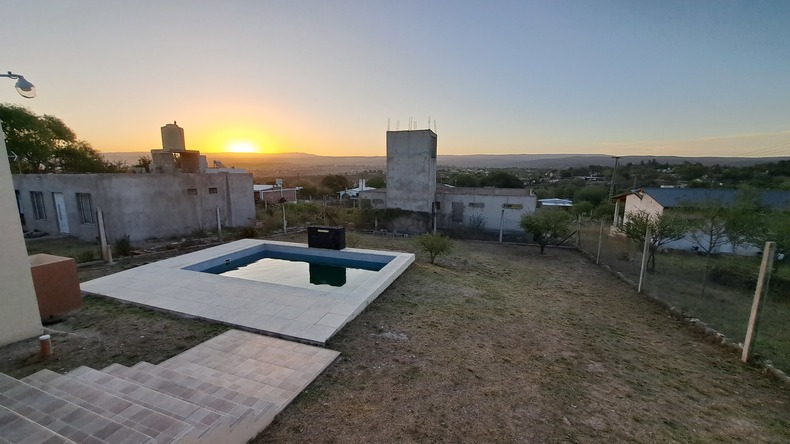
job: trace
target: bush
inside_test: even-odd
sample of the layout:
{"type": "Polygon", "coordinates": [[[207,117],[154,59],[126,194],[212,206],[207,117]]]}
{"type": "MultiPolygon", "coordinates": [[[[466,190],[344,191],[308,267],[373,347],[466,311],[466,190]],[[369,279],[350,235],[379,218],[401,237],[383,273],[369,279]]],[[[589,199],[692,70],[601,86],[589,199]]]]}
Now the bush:
{"type": "Polygon", "coordinates": [[[435,234],[425,234],[414,238],[417,245],[429,254],[431,265],[435,262],[436,257],[443,254],[448,254],[452,251],[453,245],[453,241],[443,235],[435,234]]]}
{"type": "Polygon", "coordinates": [[[86,250],[81,252],[75,257],[75,259],[77,263],[81,263],[92,262],[95,258],[94,251],[90,250],[86,250]]]}
{"type": "MultiPolygon", "coordinates": [[[[753,291],[756,287],[759,275],[759,265],[755,267],[755,262],[744,260],[736,260],[732,259],[719,262],[712,266],[710,272],[710,276],[713,281],[720,284],[747,291],[753,291]]],[[[773,273],[770,279],[769,286],[769,292],[773,295],[785,295],[790,293],[790,279],[773,273]]]]}
{"type": "Polygon", "coordinates": [[[130,256],[132,252],[132,246],[130,240],[130,235],[126,235],[122,237],[115,240],[114,247],[114,254],[117,256],[130,256]]]}
{"type": "Polygon", "coordinates": [[[258,230],[254,227],[244,227],[240,229],[239,229],[237,233],[237,235],[238,239],[255,238],[258,236],[258,230]]]}

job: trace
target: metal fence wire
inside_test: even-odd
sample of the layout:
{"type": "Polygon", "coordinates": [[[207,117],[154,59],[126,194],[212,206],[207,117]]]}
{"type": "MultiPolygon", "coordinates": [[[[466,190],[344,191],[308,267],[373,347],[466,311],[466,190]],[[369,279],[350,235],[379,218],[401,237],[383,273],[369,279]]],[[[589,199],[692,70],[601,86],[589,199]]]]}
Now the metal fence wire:
{"type": "MultiPolygon", "coordinates": [[[[756,254],[746,255],[722,254],[707,255],[690,249],[659,249],[646,259],[646,271],[643,277],[641,290],[651,296],[681,310],[686,317],[698,319],[734,342],[743,343],[745,338],[759,273],[761,258],[756,254]]],[[[790,370],[790,265],[780,260],[774,262],[770,280],[764,299],[752,356],[768,361],[786,372],[790,370]]],[[[602,266],[606,266],[639,286],[644,246],[627,237],[615,227],[599,221],[579,222],[576,246],[602,266]]]]}

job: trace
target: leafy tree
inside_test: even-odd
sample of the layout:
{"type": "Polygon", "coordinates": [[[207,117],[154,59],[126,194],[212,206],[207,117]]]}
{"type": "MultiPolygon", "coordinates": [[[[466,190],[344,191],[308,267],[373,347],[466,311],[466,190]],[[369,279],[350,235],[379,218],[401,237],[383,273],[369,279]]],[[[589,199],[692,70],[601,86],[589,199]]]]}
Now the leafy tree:
{"type": "Polygon", "coordinates": [[[150,168],[152,164],[152,158],[149,156],[143,155],[138,158],[137,164],[133,165],[135,166],[133,167],[144,168],[147,173],[150,173],[150,168]]]}
{"type": "Polygon", "coordinates": [[[430,255],[430,263],[434,264],[436,256],[448,254],[452,251],[453,243],[450,239],[443,235],[437,234],[425,234],[418,236],[415,240],[418,246],[430,255]]]}
{"type": "Polygon", "coordinates": [[[572,209],[574,214],[581,216],[590,216],[596,207],[589,201],[582,200],[574,203],[572,209]]]}
{"type": "Polygon", "coordinates": [[[664,212],[659,215],[651,215],[641,209],[640,211],[628,213],[627,221],[621,225],[620,229],[627,237],[639,245],[644,245],[647,228],[650,228],[651,235],[648,247],[648,268],[651,272],[655,270],[655,253],[662,246],[672,241],[679,240],[686,236],[689,229],[689,224],[683,216],[668,212],[664,212]]]}
{"type": "Polygon", "coordinates": [[[513,174],[502,170],[497,170],[485,176],[480,179],[480,186],[488,187],[507,188],[524,188],[523,184],[520,178],[513,174]]]}
{"type": "Polygon", "coordinates": [[[579,189],[573,195],[574,202],[586,201],[592,204],[593,206],[597,206],[607,200],[609,191],[607,187],[601,186],[590,186],[579,189]]]}
{"type": "Polygon", "coordinates": [[[386,187],[386,183],[384,177],[378,176],[377,177],[373,177],[370,179],[366,181],[366,186],[379,189],[381,188],[385,188],[386,187]]]}
{"type": "Polygon", "coordinates": [[[348,183],[346,176],[339,174],[325,176],[321,181],[321,185],[325,187],[330,189],[334,193],[338,192],[349,188],[348,183]]]}
{"type": "Polygon", "coordinates": [[[20,157],[20,161],[16,163],[18,173],[51,172],[76,173],[91,173],[110,172],[122,168],[122,164],[112,164],[105,161],[102,155],[95,150],[85,141],[78,141],[73,131],[59,118],[47,115],[38,116],[24,107],[7,104],[0,104],[0,119],[3,123],[6,140],[7,149],[20,157]]]}
{"type": "Polygon", "coordinates": [[[571,216],[564,210],[548,209],[546,210],[539,210],[532,213],[523,215],[520,224],[524,231],[533,235],[533,240],[540,245],[540,253],[544,254],[545,246],[552,242],[564,239],[571,234],[571,216]]]}

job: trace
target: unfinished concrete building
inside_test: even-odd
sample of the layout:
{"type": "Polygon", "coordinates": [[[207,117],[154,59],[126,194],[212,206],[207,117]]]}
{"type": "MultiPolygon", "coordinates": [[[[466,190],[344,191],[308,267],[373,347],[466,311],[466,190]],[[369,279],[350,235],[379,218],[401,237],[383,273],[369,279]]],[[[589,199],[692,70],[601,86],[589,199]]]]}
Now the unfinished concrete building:
{"type": "Polygon", "coordinates": [[[222,226],[235,227],[249,226],[255,222],[255,208],[252,175],[241,170],[218,172],[205,169],[205,157],[198,152],[184,149],[184,130],[173,123],[162,127],[162,150],[151,150],[154,174],[32,174],[12,176],[24,230],[71,235],[86,241],[94,241],[98,234],[96,210],[102,210],[108,240],[112,241],[128,235],[131,241],[187,235],[202,230],[216,230],[219,221],[222,226]]]}
{"type": "Polygon", "coordinates": [[[375,209],[395,208],[429,215],[429,219],[421,222],[416,218],[405,218],[389,228],[400,231],[413,232],[425,232],[432,228],[434,220],[438,229],[449,230],[460,228],[469,228],[492,232],[501,230],[506,233],[523,233],[520,224],[521,216],[535,211],[538,199],[526,188],[505,189],[501,188],[462,188],[436,184],[437,168],[437,134],[430,130],[387,131],[387,188],[361,191],[359,197],[363,205],[375,209]]]}

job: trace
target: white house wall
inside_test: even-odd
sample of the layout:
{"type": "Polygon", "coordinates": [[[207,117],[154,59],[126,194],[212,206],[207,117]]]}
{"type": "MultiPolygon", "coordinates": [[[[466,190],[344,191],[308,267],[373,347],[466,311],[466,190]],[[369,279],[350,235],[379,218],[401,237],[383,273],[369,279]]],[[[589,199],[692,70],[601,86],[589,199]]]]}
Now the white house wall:
{"type": "Polygon", "coordinates": [[[626,196],[623,223],[625,223],[628,219],[630,214],[642,211],[651,216],[655,217],[661,215],[664,209],[662,205],[658,203],[655,199],[646,194],[641,195],[641,198],[633,193],[626,196]]]}
{"type": "MultiPolygon", "coordinates": [[[[0,346],[39,335],[43,332],[27,253],[16,203],[8,160],[7,156],[0,156],[0,227],[0,247],[3,251],[0,255],[0,332],[0,346]]],[[[5,137],[0,127],[0,152],[6,153],[5,137]]]]}
{"type": "Polygon", "coordinates": [[[223,226],[237,227],[248,226],[255,221],[255,206],[252,192],[252,176],[248,174],[196,174],[174,173],[170,174],[68,174],[14,175],[14,189],[19,191],[20,202],[26,219],[26,229],[55,233],[60,232],[54,205],[53,192],[62,192],[65,200],[69,234],[86,241],[94,241],[98,233],[96,223],[82,223],[78,209],[76,193],[90,193],[94,213],[99,208],[103,212],[108,241],[112,242],[126,235],[133,241],[157,237],[168,237],[186,235],[198,230],[216,230],[216,210],[219,206],[223,226]],[[46,220],[35,220],[30,191],[43,192],[46,220]]]}
{"type": "Polygon", "coordinates": [[[437,199],[440,203],[437,221],[439,228],[445,229],[460,225],[468,227],[472,225],[472,221],[478,217],[482,217],[483,229],[487,231],[499,231],[501,221],[504,232],[518,232],[523,231],[520,226],[521,216],[535,211],[537,200],[536,196],[524,195],[518,196],[493,194],[497,190],[491,190],[492,194],[481,194],[475,193],[463,194],[437,193],[437,199]],[[453,202],[463,203],[463,222],[453,222],[453,202]],[[503,214],[503,204],[511,204],[522,205],[523,209],[505,209],[503,214]]]}

